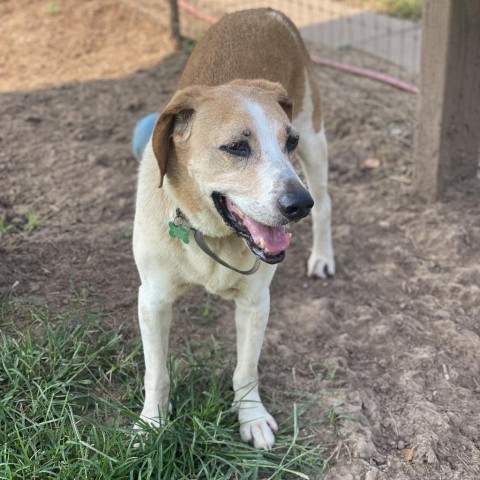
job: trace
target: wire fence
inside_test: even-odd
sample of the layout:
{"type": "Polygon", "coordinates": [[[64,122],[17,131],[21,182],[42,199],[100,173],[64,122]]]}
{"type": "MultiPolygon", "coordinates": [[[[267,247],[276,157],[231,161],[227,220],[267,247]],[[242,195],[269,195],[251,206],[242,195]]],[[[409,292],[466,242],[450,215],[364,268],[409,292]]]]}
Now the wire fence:
{"type": "Polygon", "coordinates": [[[170,0],[178,2],[181,35],[198,40],[210,25],[225,14],[246,8],[269,7],[282,11],[292,19],[299,29],[311,53],[322,55],[334,60],[346,61],[358,67],[367,67],[394,75],[406,80],[415,81],[420,69],[420,55],[421,33],[420,23],[422,0],[245,0],[241,3],[235,0],[170,0]]]}

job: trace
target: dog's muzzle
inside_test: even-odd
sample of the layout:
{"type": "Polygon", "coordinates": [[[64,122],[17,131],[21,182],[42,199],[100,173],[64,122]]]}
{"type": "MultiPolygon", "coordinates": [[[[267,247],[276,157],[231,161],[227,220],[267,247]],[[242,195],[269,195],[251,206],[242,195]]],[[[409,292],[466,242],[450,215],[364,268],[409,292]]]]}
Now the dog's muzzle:
{"type": "MultiPolygon", "coordinates": [[[[252,253],[266,263],[273,264],[281,262],[285,257],[285,250],[290,246],[291,234],[284,225],[271,226],[263,224],[246,215],[240,208],[229,200],[225,195],[216,192],[211,195],[218,212],[227,226],[238,235],[244,238],[252,253]]],[[[307,191],[303,192],[298,189],[280,197],[278,203],[283,216],[290,222],[301,219],[308,214],[313,205],[313,201],[307,191]]]]}

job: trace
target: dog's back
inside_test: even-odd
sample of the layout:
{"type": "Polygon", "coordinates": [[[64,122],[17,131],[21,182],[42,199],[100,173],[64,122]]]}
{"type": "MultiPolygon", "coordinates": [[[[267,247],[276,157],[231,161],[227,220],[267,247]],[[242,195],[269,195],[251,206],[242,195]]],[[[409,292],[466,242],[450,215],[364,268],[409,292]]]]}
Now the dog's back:
{"type": "Polygon", "coordinates": [[[321,123],[320,96],[307,50],[296,27],[289,18],[277,11],[267,8],[242,11],[227,15],[207,31],[194,50],[185,68],[179,84],[179,88],[195,85],[205,85],[214,86],[224,84],[235,79],[262,79],[281,83],[286,89],[294,104],[294,117],[298,116],[303,107],[306,91],[310,93],[314,107],[313,122],[318,130],[321,123]],[[307,80],[310,88],[305,88],[307,80]]]}

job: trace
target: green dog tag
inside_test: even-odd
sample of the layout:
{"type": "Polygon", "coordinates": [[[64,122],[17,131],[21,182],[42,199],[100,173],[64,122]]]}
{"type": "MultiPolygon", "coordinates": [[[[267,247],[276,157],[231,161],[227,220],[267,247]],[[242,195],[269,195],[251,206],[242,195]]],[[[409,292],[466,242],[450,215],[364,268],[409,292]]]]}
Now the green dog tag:
{"type": "Polygon", "coordinates": [[[180,226],[176,226],[173,222],[169,222],[169,235],[173,238],[179,238],[186,244],[190,243],[189,242],[189,231],[187,228],[180,226]]]}

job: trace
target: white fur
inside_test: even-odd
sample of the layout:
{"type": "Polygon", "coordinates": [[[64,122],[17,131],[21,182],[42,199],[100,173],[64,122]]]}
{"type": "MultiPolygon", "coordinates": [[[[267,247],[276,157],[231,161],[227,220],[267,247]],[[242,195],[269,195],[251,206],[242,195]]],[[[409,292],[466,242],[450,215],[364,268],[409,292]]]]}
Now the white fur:
{"type": "MultiPolygon", "coordinates": [[[[193,241],[187,245],[176,239],[168,238],[167,222],[173,218],[175,207],[167,198],[159,198],[156,172],[159,168],[148,144],[140,166],[133,244],[135,260],[141,277],[138,302],[138,312],[145,359],[145,401],[140,418],[155,425],[168,413],[169,379],[167,367],[169,333],[172,320],[172,306],[174,301],[192,285],[201,284],[211,293],[237,301],[236,322],[238,334],[237,356],[238,360],[234,377],[235,403],[241,424],[241,437],[246,441],[252,441],[257,448],[268,449],[273,446],[276,424],[261,402],[258,390],[258,361],[269,311],[269,285],[277,267],[262,263],[257,273],[252,276],[242,276],[220,265],[204,254],[193,241]]],[[[247,270],[255,261],[249,250],[244,248],[242,239],[235,236],[228,241],[221,238],[208,238],[209,245],[220,257],[229,260],[238,268],[247,270]]],[[[169,190],[168,174],[165,178],[165,191],[169,190]]]]}
{"type": "MultiPolygon", "coordinates": [[[[235,394],[234,405],[237,410],[241,426],[240,433],[243,440],[252,442],[256,448],[267,449],[272,448],[277,425],[261,402],[258,389],[258,363],[269,311],[269,285],[277,267],[263,264],[254,276],[242,276],[221,266],[201,252],[196,244],[182,246],[182,263],[168,266],[172,252],[160,249],[156,252],[149,251],[142,238],[141,227],[136,220],[134,247],[135,257],[141,273],[142,284],[139,291],[138,312],[146,365],[145,382],[145,402],[141,415],[142,419],[156,425],[168,411],[169,379],[167,368],[168,339],[172,316],[172,305],[176,298],[188,288],[188,284],[203,284],[209,292],[228,298],[236,298],[237,354],[238,359],[233,381],[235,394]]],[[[238,255],[242,250],[241,241],[226,247],[221,245],[221,240],[209,239],[210,245],[222,258],[233,259],[238,268],[251,268],[253,261],[252,255],[238,255]]]]}
{"type": "Polygon", "coordinates": [[[244,103],[246,109],[252,117],[255,128],[253,133],[257,140],[260,148],[259,157],[253,161],[258,162],[258,176],[261,184],[259,189],[261,193],[257,202],[252,202],[244,196],[231,196],[231,200],[238,205],[241,210],[251,217],[261,218],[264,224],[275,225],[278,221],[278,214],[277,195],[280,186],[285,184],[289,181],[304,185],[293,168],[288,155],[284,150],[284,146],[279,143],[276,132],[284,128],[284,124],[275,125],[272,119],[267,116],[263,108],[254,101],[246,99],[244,103]]]}
{"type": "Polygon", "coordinates": [[[311,88],[307,79],[306,84],[306,92],[303,109],[294,122],[301,133],[301,140],[299,144],[299,158],[306,177],[307,185],[315,203],[312,212],[313,234],[313,246],[308,262],[308,275],[312,277],[326,278],[327,276],[335,274],[335,262],[332,244],[331,221],[331,203],[327,188],[328,180],[328,150],[323,125],[319,132],[315,132],[312,122],[313,108],[311,97],[311,88]]]}
{"type": "Polygon", "coordinates": [[[272,122],[266,115],[264,111],[258,103],[247,99],[245,102],[245,107],[252,117],[255,128],[255,134],[260,144],[262,155],[264,155],[270,160],[269,165],[274,176],[277,174],[278,170],[285,168],[284,155],[275,134],[276,130],[272,122]]]}
{"type": "MultiPolygon", "coordinates": [[[[267,449],[273,447],[277,425],[262,403],[258,386],[258,362],[270,308],[269,286],[277,267],[263,263],[254,275],[242,276],[220,265],[203,253],[193,240],[187,246],[178,239],[169,238],[167,223],[173,219],[179,199],[174,197],[167,173],[161,192],[158,188],[158,168],[151,143],[147,145],[140,167],[133,242],[135,259],[141,278],[138,303],[138,311],[145,358],[145,401],[141,417],[151,423],[158,423],[168,411],[169,379],[167,368],[168,340],[172,318],[172,303],[192,285],[202,285],[210,292],[236,301],[235,319],[237,331],[237,364],[233,378],[234,392],[234,405],[238,410],[242,440],[253,442],[256,448],[267,449]]],[[[301,130],[301,154],[309,188],[315,201],[313,214],[314,230],[314,244],[309,263],[309,274],[324,276],[326,267],[333,274],[334,266],[329,222],[330,206],[327,190],[327,153],[324,132],[315,133],[312,124],[313,108],[308,87],[303,109],[296,122],[301,130]]],[[[265,192],[265,204],[271,204],[276,182],[291,178],[298,178],[277,138],[278,125],[274,125],[265,114],[261,104],[247,101],[246,105],[254,119],[255,135],[259,140],[262,152],[259,171],[265,192]]],[[[249,269],[255,260],[240,237],[233,235],[221,236],[208,238],[209,247],[218,255],[240,269],[249,269]]]]}

